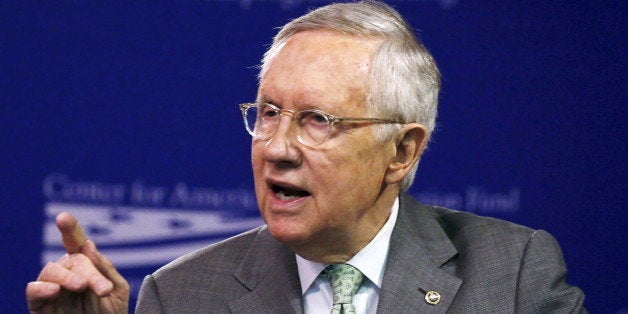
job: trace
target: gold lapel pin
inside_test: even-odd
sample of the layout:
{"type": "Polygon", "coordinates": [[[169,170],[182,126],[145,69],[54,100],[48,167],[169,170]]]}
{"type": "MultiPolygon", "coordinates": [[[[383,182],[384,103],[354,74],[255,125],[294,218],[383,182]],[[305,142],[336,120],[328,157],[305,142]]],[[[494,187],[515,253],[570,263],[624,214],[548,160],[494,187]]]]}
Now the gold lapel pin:
{"type": "Polygon", "coordinates": [[[437,292],[432,290],[425,292],[425,298],[424,298],[426,302],[427,303],[431,305],[437,305],[441,300],[441,295],[437,292]]]}

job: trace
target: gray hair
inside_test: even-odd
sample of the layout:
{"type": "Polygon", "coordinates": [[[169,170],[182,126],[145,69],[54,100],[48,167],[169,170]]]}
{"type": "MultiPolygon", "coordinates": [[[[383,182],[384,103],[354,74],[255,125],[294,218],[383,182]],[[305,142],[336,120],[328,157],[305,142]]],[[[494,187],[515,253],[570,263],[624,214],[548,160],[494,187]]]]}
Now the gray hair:
{"type": "MultiPolygon", "coordinates": [[[[328,5],[312,11],[284,25],[274,38],[271,46],[264,55],[259,76],[260,80],[264,77],[273,58],[277,56],[290,37],[296,33],[309,30],[320,30],[333,31],[351,36],[382,39],[384,41],[374,54],[369,76],[369,84],[366,97],[369,111],[387,118],[398,119],[407,123],[415,122],[423,125],[426,129],[429,138],[435,126],[440,85],[440,74],[433,58],[417,38],[411,28],[398,12],[386,4],[374,1],[364,1],[353,3],[340,3],[328,5]]],[[[375,130],[377,137],[382,140],[391,137],[395,130],[399,130],[399,125],[379,125],[375,130]]],[[[418,166],[418,160],[401,185],[402,190],[407,190],[413,182],[418,166]]]]}

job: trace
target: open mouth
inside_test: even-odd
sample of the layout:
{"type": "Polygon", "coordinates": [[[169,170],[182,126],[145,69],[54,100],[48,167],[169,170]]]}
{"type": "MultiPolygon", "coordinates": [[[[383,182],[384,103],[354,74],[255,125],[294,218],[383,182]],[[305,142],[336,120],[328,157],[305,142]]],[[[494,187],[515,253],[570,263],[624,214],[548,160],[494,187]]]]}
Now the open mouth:
{"type": "Polygon", "coordinates": [[[291,188],[280,186],[275,184],[271,186],[271,187],[277,198],[281,200],[294,200],[299,198],[306,197],[311,195],[310,193],[304,190],[302,190],[291,188]]]}

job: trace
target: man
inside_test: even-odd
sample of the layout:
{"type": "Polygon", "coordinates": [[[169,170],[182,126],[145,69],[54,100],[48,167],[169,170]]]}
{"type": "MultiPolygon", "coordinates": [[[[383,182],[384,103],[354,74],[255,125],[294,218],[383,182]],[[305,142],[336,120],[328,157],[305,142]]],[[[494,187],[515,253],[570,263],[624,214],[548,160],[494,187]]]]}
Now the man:
{"type": "MultiPolygon", "coordinates": [[[[262,63],[257,102],[240,105],[247,130],[252,136],[252,161],[258,206],[266,225],[185,256],[146,277],[138,299],[137,313],[224,313],[330,313],[499,312],[581,312],[584,295],[564,281],[566,270],[558,244],[549,234],[505,222],[446,209],[420,205],[404,192],[412,183],[417,164],[434,127],[440,78],[434,61],[396,11],[376,1],[324,6],[285,25],[275,38],[262,63]],[[341,296],[343,286],[350,292],[341,296]]],[[[73,217],[62,213],[57,219],[69,255],[45,266],[37,281],[27,285],[29,308],[34,312],[79,306],[109,312],[124,312],[128,299],[128,284],[85,237],[73,217]]]]}

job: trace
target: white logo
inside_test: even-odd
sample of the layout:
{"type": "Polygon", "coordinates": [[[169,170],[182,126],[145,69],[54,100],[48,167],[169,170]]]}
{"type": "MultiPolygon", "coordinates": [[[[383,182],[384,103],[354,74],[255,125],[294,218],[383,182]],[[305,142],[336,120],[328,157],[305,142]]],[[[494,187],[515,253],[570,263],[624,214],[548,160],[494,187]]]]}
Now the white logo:
{"type": "Polygon", "coordinates": [[[170,189],[146,185],[137,180],[129,185],[98,182],[78,182],[70,179],[67,175],[53,174],[44,179],[44,192],[50,200],[45,206],[46,220],[44,228],[44,250],[42,254],[42,263],[58,259],[65,253],[55,222],[55,216],[62,211],[70,212],[78,219],[90,239],[94,241],[100,250],[118,267],[136,267],[162,265],[180,256],[263,224],[263,220],[259,216],[252,191],[240,190],[218,190],[203,188],[191,188],[181,182],[170,189]]]}

